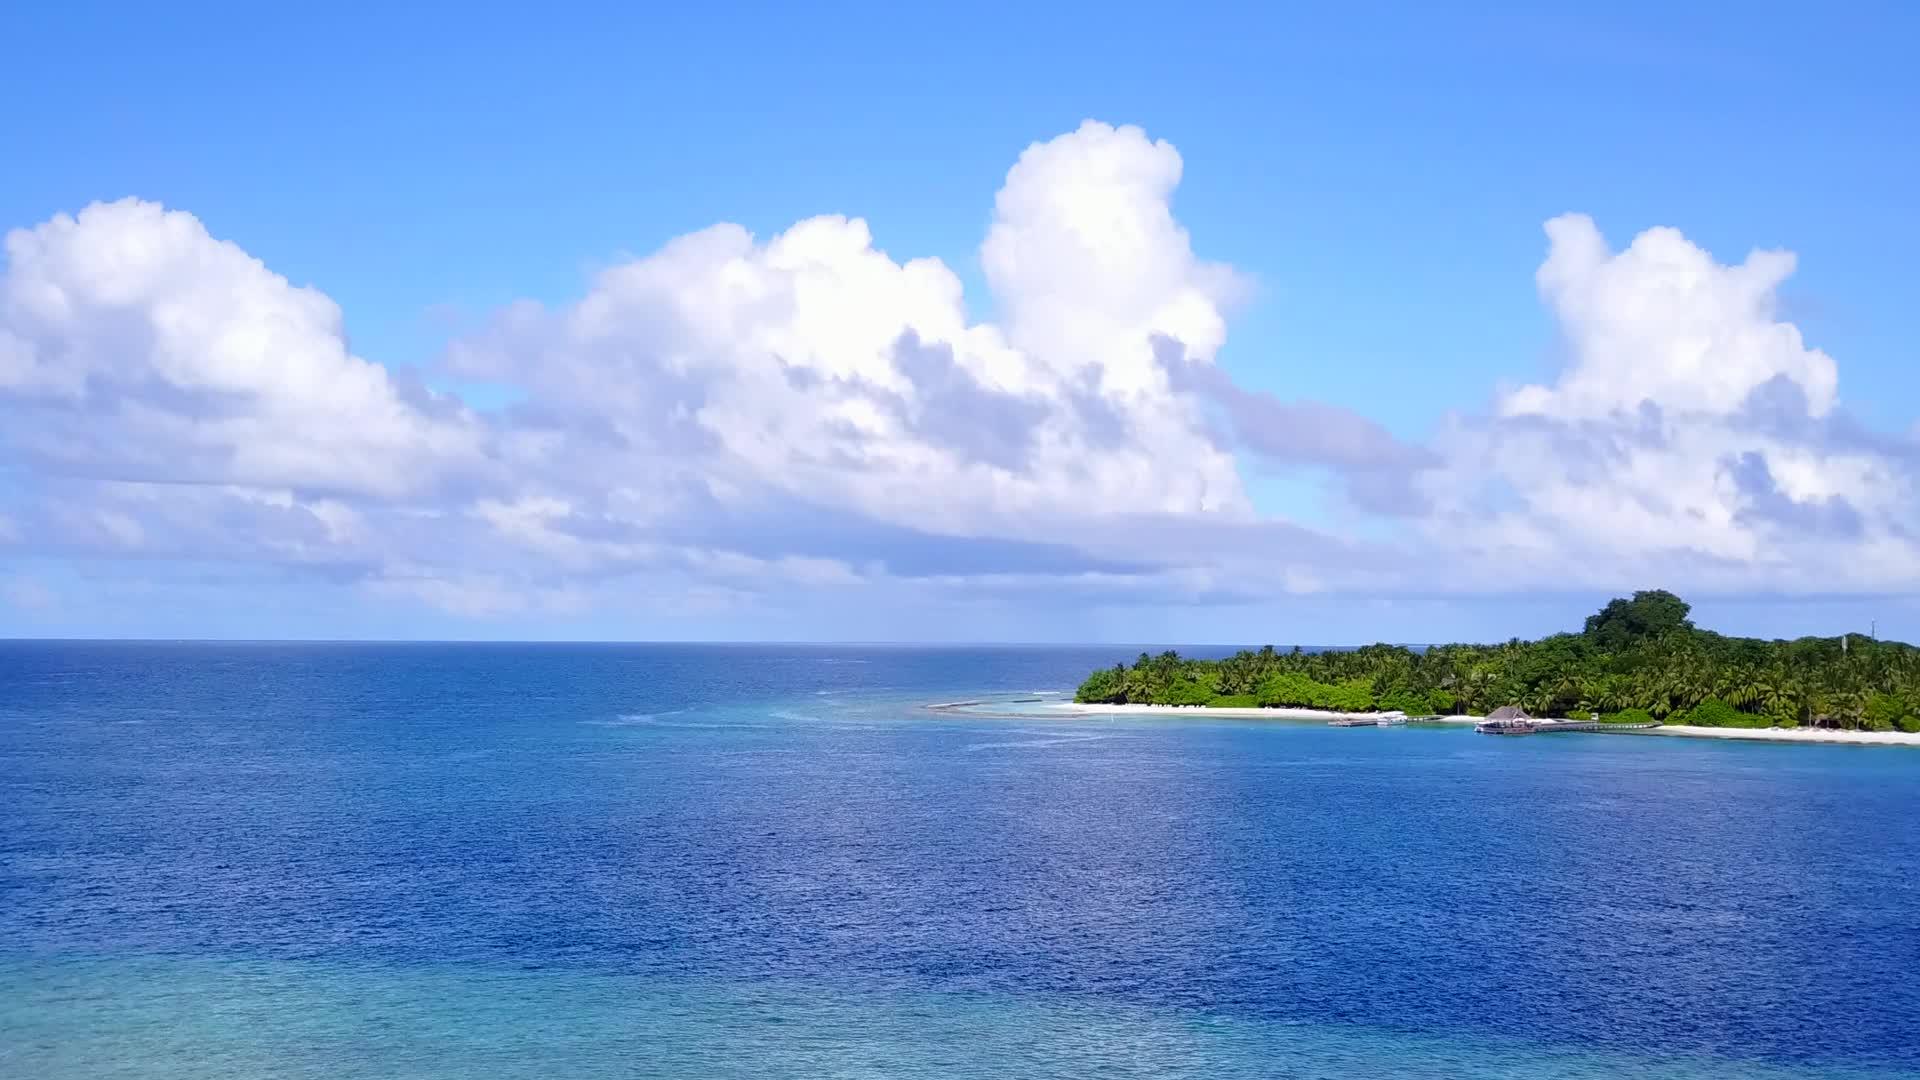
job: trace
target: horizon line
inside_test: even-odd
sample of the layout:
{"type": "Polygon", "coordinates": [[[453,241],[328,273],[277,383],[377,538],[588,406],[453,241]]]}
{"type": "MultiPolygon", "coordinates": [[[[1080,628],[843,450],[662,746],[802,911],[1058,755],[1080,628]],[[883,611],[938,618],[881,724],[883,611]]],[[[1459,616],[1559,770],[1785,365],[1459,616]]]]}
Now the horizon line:
{"type": "Polygon", "coordinates": [[[1198,642],[1007,641],[979,640],[968,641],[852,639],[677,639],[405,638],[268,638],[214,637],[101,637],[76,636],[48,637],[0,636],[0,644],[145,644],[168,645],[205,644],[316,645],[562,645],[891,647],[960,648],[983,647],[1016,648],[1147,648],[1168,649],[1349,648],[1354,649],[1383,644],[1398,647],[1431,647],[1442,642],[1376,641],[1362,644],[1326,642],[1249,645],[1244,643],[1198,642]]]}

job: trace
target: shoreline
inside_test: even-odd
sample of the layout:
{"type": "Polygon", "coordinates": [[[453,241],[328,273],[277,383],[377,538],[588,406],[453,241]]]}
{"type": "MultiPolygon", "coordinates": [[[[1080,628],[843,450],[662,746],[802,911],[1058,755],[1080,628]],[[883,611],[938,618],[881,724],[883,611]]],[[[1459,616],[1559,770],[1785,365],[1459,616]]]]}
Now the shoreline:
{"type": "MultiPolygon", "coordinates": [[[[1398,711],[1346,712],[1305,707],[1228,707],[1133,704],[1088,704],[1069,701],[1047,702],[1050,709],[1072,716],[1109,715],[1109,714],[1211,716],[1323,722],[1344,719],[1405,716],[1398,711]]],[[[1478,717],[1455,716],[1425,719],[1421,722],[1444,723],[1471,723],[1479,721],[1478,717]]]]}
{"type": "MultiPolygon", "coordinates": [[[[1648,729],[1588,733],[1676,737],[1795,744],[1920,747],[1920,733],[1806,728],[1725,728],[1684,725],[1664,725],[1648,729]]],[[[1342,719],[1405,715],[1391,712],[1350,713],[1301,707],[1225,707],[1134,704],[1089,704],[1066,701],[1047,701],[1044,708],[1065,718],[1107,715],[1185,716],[1211,716],[1246,719],[1267,719],[1323,723],[1342,719]]],[[[1472,725],[1485,717],[1466,715],[1421,718],[1417,723],[1441,725],[1472,725]]],[[[931,707],[938,709],[998,703],[978,700],[931,707]]],[[[1046,715],[1038,712],[1021,715],[1046,715]]]]}
{"type": "Polygon", "coordinates": [[[1848,730],[1819,728],[1726,728],[1683,725],[1664,725],[1640,731],[1633,734],[1788,743],[1820,743],[1836,745],[1920,747],[1920,733],[1848,730]]]}

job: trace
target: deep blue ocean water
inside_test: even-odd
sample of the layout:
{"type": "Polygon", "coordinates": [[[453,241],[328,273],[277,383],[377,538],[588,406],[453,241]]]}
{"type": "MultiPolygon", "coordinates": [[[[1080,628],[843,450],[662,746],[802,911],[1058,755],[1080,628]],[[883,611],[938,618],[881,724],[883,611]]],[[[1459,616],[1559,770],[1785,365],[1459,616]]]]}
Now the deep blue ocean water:
{"type": "Polygon", "coordinates": [[[74,1077],[1737,1077],[1920,1075],[1920,750],[1747,745],[1609,734],[1490,740],[1465,730],[1339,730],[1315,724],[1194,717],[1066,720],[927,712],[927,701],[1062,688],[1129,649],[937,649],[836,646],[591,646],[0,643],[0,1077],[74,1077]]]}

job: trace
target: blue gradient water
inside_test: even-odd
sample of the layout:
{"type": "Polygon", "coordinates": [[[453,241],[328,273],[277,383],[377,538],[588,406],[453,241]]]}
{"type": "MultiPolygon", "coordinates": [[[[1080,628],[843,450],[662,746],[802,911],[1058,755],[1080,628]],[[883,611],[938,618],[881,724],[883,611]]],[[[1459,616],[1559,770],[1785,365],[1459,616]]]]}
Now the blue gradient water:
{"type": "Polygon", "coordinates": [[[981,693],[1063,688],[1124,649],[0,644],[0,1076],[528,1077],[1920,1076],[1920,751],[1740,745],[1615,735],[1493,740],[1459,730],[1362,730],[1200,718],[1064,720],[927,713],[918,704],[981,693]]]}

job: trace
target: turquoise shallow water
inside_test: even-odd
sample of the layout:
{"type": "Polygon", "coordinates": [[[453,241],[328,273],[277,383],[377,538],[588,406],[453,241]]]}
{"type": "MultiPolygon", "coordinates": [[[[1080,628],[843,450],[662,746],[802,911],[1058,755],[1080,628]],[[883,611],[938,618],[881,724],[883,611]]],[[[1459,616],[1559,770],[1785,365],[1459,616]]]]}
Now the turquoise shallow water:
{"type": "Polygon", "coordinates": [[[1752,746],[1604,735],[1493,741],[1462,730],[1360,730],[1201,718],[1064,720],[929,714],[920,702],[1064,686],[1117,651],[797,648],[153,646],[8,644],[0,655],[0,1075],[40,1077],[867,1076],[1919,1076],[1920,844],[1909,827],[1920,790],[1920,754],[1897,750],[1752,746]]]}
{"type": "Polygon", "coordinates": [[[846,1078],[1058,1076],[1225,1077],[1651,1077],[1686,1078],[1863,1077],[1896,1073],[1846,1068],[1786,1068],[1755,1061],[1590,1050],[1523,1039],[1451,1037],[1348,1025],[1297,1024],[1085,1000],[1018,999],[998,995],[854,991],[832,985],[666,981],[576,972],[417,967],[398,970],[271,962],[120,960],[67,960],[4,973],[11,991],[0,1013],[13,1045],[1,1059],[10,1075],[114,1077],[239,1076],[374,1078],[549,1077],[823,1077],[846,1078]]]}

